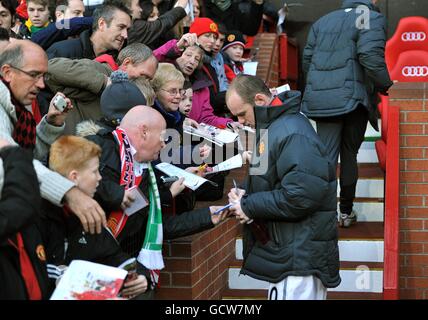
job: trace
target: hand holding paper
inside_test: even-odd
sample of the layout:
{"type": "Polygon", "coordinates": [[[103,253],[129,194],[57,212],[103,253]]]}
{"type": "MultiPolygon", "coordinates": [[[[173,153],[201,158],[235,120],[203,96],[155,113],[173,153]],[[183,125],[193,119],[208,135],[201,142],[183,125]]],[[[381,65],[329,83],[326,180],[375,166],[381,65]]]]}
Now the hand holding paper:
{"type": "Polygon", "coordinates": [[[132,188],[127,190],[130,194],[130,198],[131,198],[135,199],[131,202],[130,202],[129,206],[124,209],[124,213],[129,216],[140,210],[148,205],[148,202],[146,198],[142,193],[138,187],[134,187],[132,188]]]}

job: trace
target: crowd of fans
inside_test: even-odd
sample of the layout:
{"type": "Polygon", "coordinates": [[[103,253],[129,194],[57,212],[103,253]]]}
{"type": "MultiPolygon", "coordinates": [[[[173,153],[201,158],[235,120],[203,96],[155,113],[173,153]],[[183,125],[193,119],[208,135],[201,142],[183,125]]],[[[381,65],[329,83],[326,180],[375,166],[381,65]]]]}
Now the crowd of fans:
{"type": "Polygon", "coordinates": [[[158,272],[163,266],[161,251],[162,240],[180,237],[212,228],[226,218],[224,214],[213,214],[218,208],[214,206],[194,210],[195,200],[217,200],[223,196],[224,174],[211,174],[212,184],[204,185],[196,191],[186,189],[182,179],[164,184],[159,177],[163,174],[155,169],[161,150],[171,144],[170,152],[178,150],[178,157],[173,164],[204,177],[210,168],[202,163],[214,165],[215,154],[225,152],[220,148],[212,148],[195,140],[188,146],[183,141],[183,125],[194,126],[204,123],[221,128],[236,128],[240,125],[227,110],[225,100],[228,85],[242,70],[246,37],[257,33],[263,15],[263,0],[234,1],[160,0],[107,0],[86,8],[82,0],[0,0],[0,151],[3,173],[0,207],[0,299],[46,299],[50,297],[63,265],[68,265],[73,259],[82,259],[117,267],[130,258],[138,256],[137,277],[127,280],[121,295],[126,298],[152,299],[158,280],[158,272]],[[135,201],[133,190],[137,185],[150,204],[131,215],[124,213],[135,201]],[[175,129],[179,134],[179,144],[165,134],[165,129],[175,129]],[[189,151],[198,154],[198,160],[184,161],[184,154],[189,151]],[[193,13],[185,12],[192,1],[193,13]],[[160,226],[156,224],[159,214],[163,215],[160,226]],[[158,230],[154,238],[150,228],[158,230]]]}

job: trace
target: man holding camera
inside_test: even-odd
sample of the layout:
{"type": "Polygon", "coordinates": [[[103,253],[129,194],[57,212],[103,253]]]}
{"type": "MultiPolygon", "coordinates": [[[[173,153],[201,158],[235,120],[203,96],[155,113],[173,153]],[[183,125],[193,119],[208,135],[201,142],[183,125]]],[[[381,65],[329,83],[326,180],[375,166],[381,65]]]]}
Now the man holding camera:
{"type": "MultiPolygon", "coordinates": [[[[37,126],[34,118],[28,107],[44,87],[44,76],[48,69],[48,60],[46,54],[41,47],[29,41],[23,41],[17,40],[7,46],[0,56],[0,138],[4,139],[14,145],[19,145],[25,149],[32,151],[35,159],[33,163],[40,183],[41,196],[56,205],[60,206],[65,203],[78,217],[82,223],[85,231],[100,233],[102,225],[106,223],[104,212],[95,200],[87,196],[77,189],[71,181],[51,171],[38,161],[46,156],[50,146],[63,132],[66,113],[71,107],[70,100],[58,92],[50,103],[49,110],[37,126]],[[58,96],[62,96],[67,104],[62,112],[57,109],[54,103],[58,96]]],[[[58,109],[60,104],[58,100],[58,109]]]]}

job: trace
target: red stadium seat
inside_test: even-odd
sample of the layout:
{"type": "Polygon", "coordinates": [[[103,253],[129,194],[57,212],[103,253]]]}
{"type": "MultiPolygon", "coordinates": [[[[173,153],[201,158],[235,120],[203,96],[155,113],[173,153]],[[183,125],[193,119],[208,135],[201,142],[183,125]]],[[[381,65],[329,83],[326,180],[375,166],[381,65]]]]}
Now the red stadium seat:
{"type": "Polygon", "coordinates": [[[428,82],[428,51],[416,50],[412,50],[401,53],[394,67],[390,72],[390,76],[392,80],[400,82],[428,82]]]}
{"type": "Polygon", "coordinates": [[[411,50],[417,50],[428,51],[428,19],[423,17],[415,16],[411,16],[400,19],[397,28],[392,38],[387,41],[385,52],[386,63],[390,72],[394,67],[400,54],[403,52],[411,50]]]}

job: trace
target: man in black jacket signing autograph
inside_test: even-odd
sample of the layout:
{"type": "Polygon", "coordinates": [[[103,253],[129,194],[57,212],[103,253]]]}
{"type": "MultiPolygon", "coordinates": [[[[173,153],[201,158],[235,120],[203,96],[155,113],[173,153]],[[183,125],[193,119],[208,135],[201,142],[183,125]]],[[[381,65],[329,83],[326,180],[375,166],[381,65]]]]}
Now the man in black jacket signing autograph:
{"type": "Polygon", "coordinates": [[[232,189],[229,194],[229,200],[233,205],[230,209],[244,226],[243,235],[243,252],[244,260],[241,273],[270,283],[269,299],[326,299],[326,289],[338,286],[340,282],[337,222],[336,217],[336,183],[334,169],[319,138],[306,117],[300,113],[300,93],[296,91],[289,91],[277,96],[273,96],[262,80],[256,77],[240,74],[231,84],[226,95],[226,103],[232,114],[238,117],[239,123],[256,128],[256,140],[245,189],[232,189]],[[259,236],[261,232],[267,233],[264,237],[259,236]]]}

